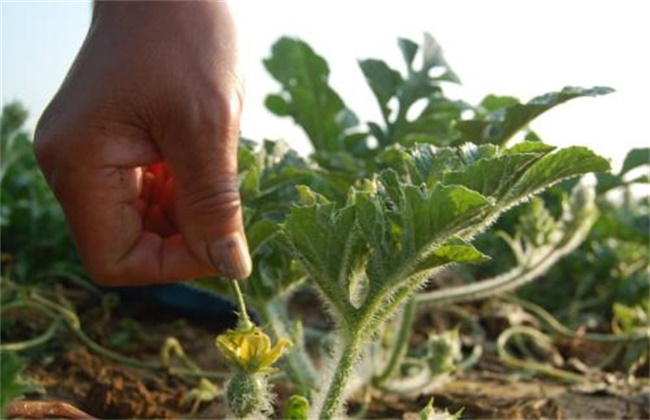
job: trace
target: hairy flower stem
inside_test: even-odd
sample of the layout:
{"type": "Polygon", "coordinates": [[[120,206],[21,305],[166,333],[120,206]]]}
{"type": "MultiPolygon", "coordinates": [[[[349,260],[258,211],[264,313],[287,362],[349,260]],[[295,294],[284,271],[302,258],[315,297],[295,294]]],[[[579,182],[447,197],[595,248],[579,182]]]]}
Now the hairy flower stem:
{"type": "Polygon", "coordinates": [[[249,318],[244,299],[243,295],[240,288],[237,280],[233,280],[229,280],[229,281],[237,302],[238,314],[239,319],[237,325],[237,330],[242,331],[247,331],[253,328],[254,325],[249,318]]]}
{"type": "Polygon", "coordinates": [[[337,362],[332,380],[330,381],[321,410],[319,414],[319,419],[332,419],[340,416],[341,407],[344,401],[346,388],[354,366],[360,354],[362,348],[361,343],[365,340],[357,335],[352,337],[349,341],[345,343],[341,354],[337,362]]]}

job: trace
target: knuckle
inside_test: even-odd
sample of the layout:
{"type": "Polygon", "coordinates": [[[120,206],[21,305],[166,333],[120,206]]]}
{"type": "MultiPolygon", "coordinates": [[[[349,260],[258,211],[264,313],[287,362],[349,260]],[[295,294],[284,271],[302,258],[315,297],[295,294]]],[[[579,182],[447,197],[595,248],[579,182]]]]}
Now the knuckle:
{"type": "Polygon", "coordinates": [[[191,216],[217,216],[223,218],[229,218],[235,216],[240,210],[241,204],[241,200],[239,192],[237,175],[221,175],[217,180],[213,180],[208,183],[194,183],[193,187],[188,189],[181,198],[181,204],[191,216]]]}
{"type": "Polygon", "coordinates": [[[203,134],[213,138],[228,138],[234,135],[238,135],[240,118],[242,109],[242,96],[237,90],[225,92],[221,89],[216,88],[211,90],[204,100],[196,103],[189,119],[193,127],[199,134],[203,134]]]}

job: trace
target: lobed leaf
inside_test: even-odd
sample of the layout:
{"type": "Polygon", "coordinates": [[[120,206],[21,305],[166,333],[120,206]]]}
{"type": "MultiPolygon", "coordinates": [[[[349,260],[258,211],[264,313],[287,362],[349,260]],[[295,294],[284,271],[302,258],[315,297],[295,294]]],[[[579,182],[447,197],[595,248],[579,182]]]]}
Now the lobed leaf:
{"type": "Polygon", "coordinates": [[[346,130],[358,125],[357,117],[345,105],[342,99],[328,84],[329,68],[326,61],[314,51],[306,42],[284,36],[273,45],[271,57],[263,61],[268,72],[282,85],[282,93],[268,96],[265,103],[269,110],[279,116],[291,116],[305,132],[316,151],[336,151],[345,149],[346,130]]]}
{"type": "Polygon", "coordinates": [[[384,61],[375,59],[367,59],[359,62],[359,65],[371,89],[377,100],[384,119],[388,120],[391,110],[388,105],[391,98],[397,94],[399,86],[403,81],[401,75],[395,70],[389,67],[384,61]]]}
{"type": "Polygon", "coordinates": [[[574,146],[559,150],[555,153],[546,155],[538,161],[528,170],[523,174],[521,178],[512,188],[508,195],[509,200],[513,202],[517,202],[532,194],[540,192],[541,190],[568,178],[577,176],[591,172],[602,172],[610,170],[609,162],[604,158],[597,155],[585,147],[574,146]]]}
{"type": "Polygon", "coordinates": [[[533,98],[527,104],[522,104],[513,97],[498,97],[491,95],[485,98],[482,103],[485,113],[478,118],[470,120],[459,121],[455,127],[459,134],[455,144],[461,144],[465,142],[473,142],[478,144],[487,143],[504,145],[518,132],[526,127],[533,120],[545,112],[563,103],[576,98],[604,95],[613,92],[613,89],[605,87],[582,88],[574,87],[565,87],[561,91],[549,93],[533,98]]]}
{"type": "Polygon", "coordinates": [[[399,39],[398,44],[405,62],[407,71],[404,75],[390,67],[383,61],[375,59],[361,60],[359,65],[379,105],[384,122],[384,128],[376,123],[368,123],[370,132],[377,140],[381,149],[393,144],[412,144],[419,140],[435,144],[445,144],[452,130],[454,120],[460,119],[462,112],[469,107],[463,101],[452,101],[442,95],[441,82],[459,82],[458,78],[449,66],[444,58],[441,47],[430,34],[425,33],[423,42],[421,46],[408,39],[399,39]],[[415,118],[408,114],[419,99],[425,102],[424,108],[415,118]],[[414,60],[420,52],[421,64],[417,69],[414,60]]]}
{"type": "Polygon", "coordinates": [[[335,204],[330,202],[322,203],[315,203],[311,205],[296,207],[292,209],[283,226],[283,230],[290,244],[293,254],[302,264],[339,315],[343,318],[350,313],[351,306],[348,293],[349,285],[353,278],[354,271],[364,257],[364,248],[357,230],[355,219],[355,209],[351,206],[337,208],[335,204]]]}
{"type": "Polygon", "coordinates": [[[629,151],[624,160],[620,174],[623,175],[632,170],[638,167],[645,165],[650,165],[650,148],[636,148],[629,151]]]}

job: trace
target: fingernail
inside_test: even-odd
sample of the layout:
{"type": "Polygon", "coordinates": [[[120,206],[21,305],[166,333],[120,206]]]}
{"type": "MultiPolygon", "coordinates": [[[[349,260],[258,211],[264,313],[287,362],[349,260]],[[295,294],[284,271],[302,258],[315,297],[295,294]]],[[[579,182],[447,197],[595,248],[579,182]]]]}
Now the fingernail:
{"type": "Polygon", "coordinates": [[[252,269],[252,263],[246,242],[240,233],[235,233],[220,239],[212,243],[209,247],[209,255],[214,266],[220,275],[230,278],[239,279],[244,279],[248,277],[252,269]]]}

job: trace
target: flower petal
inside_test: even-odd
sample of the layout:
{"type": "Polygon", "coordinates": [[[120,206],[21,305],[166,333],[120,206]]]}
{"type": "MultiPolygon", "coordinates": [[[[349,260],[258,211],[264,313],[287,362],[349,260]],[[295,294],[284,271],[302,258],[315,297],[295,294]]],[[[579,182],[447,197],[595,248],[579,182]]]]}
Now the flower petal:
{"type": "Polygon", "coordinates": [[[288,339],[284,338],[280,338],[276,344],[265,354],[262,363],[262,368],[266,368],[272,365],[281,357],[285,350],[285,349],[289,348],[294,344],[288,339]]]}
{"type": "Polygon", "coordinates": [[[262,372],[267,373],[272,371],[271,366],[274,363],[280,358],[285,349],[292,345],[291,341],[285,338],[279,339],[277,343],[272,347],[270,337],[258,327],[255,327],[245,331],[229,330],[225,333],[218,336],[215,341],[216,346],[228,363],[235,366],[244,371],[249,373],[262,372]]]}

